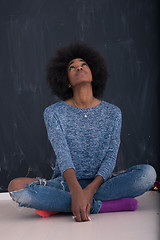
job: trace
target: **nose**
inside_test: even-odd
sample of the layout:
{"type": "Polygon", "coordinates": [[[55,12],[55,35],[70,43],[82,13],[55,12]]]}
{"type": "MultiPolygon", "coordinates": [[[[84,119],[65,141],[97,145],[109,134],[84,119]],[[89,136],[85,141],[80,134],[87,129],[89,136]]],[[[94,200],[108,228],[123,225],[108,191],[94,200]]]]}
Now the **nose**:
{"type": "Polygon", "coordinates": [[[79,71],[83,69],[81,68],[83,67],[79,66],[77,67],[77,71],[79,71]]]}

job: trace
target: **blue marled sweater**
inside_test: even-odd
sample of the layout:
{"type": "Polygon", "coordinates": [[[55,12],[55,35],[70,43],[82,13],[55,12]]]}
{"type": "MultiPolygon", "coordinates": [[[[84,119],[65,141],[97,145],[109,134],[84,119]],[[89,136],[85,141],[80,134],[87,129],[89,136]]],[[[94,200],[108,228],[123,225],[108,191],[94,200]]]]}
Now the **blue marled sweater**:
{"type": "Polygon", "coordinates": [[[55,169],[52,178],[58,177],[64,181],[63,172],[69,168],[74,168],[77,179],[89,179],[94,178],[98,175],[101,175],[105,181],[109,178],[115,167],[117,155],[120,143],[120,139],[122,119],[121,110],[116,106],[103,100],[98,106],[91,108],[80,108],[74,107],[61,100],[58,102],[47,107],[44,111],[44,119],[48,135],[48,137],[56,155],[56,160],[55,169]],[[87,117],[84,116],[86,112],[87,117]]]}

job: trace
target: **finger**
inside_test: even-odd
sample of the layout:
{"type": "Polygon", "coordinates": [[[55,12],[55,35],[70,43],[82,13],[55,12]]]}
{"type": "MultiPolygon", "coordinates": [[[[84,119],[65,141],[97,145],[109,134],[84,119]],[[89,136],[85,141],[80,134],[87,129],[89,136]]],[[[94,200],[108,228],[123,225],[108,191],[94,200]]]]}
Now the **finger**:
{"type": "Polygon", "coordinates": [[[89,203],[87,206],[87,217],[90,221],[89,213],[90,214],[91,205],[89,203]]]}
{"type": "Polygon", "coordinates": [[[84,210],[81,210],[81,216],[83,221],[87,221],[88,220],[87,213],[86,209],[82,209],[84,210]]]}
{"type": "Polygon", "coordinates": [[[76,211],[74,215],[75,217],[76,215],[75,220],[75,221],[80,222],[82,221],[80,211],[76,211]]]}

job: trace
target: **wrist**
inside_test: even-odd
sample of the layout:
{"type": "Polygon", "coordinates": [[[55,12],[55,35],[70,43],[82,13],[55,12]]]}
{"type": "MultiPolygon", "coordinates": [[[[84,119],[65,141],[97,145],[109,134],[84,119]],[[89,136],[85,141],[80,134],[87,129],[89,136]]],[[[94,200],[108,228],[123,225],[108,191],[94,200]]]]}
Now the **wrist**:
{"type": "Polygon", "coordinates": [[[72,195],[70,196],[75,195],[82,192],[82,188],[78,186],[77,187],[70,189],[70,193],[72,195]]]}
{"type": "Polygon", "coordinates": [[[70,192],[71,196],[74,195],[76,195],[82,192],[82,189],[78,181],[76,183],[76,181],[72,184],[73,185],[69,187],[70,192]]]}
{"type": "Polygon", "coordinates": [[[97,176],[96,177],[87,187],[87,189],[93,193],[94,195],[96,193],[98,189],[101,185],[102,184],[104,183],[104,179],[99,175],[97,176]]]}
{"type": "Polygon", "coordinates": [[[86,190],[90,192],[90,193],[94,195],[96,193],[97,189],[94,185],[95,184],[90,183],[90,185],[89,183],[85,189],[86,190]]]}

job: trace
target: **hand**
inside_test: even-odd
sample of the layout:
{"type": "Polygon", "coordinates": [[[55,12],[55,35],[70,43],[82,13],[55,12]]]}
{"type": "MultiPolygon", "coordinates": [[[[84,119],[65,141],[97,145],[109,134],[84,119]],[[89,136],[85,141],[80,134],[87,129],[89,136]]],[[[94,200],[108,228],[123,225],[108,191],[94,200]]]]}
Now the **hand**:
{"type": "Polygon", "coordinates": [[[89,215],[90,210],[91,206],[90,204],[91,200],[91,196],[90,198],[89,195],[88,191],[84,190],[80,189],[82,190],[75,191],[71,196],[72,196],[72,211],[74,216],[76,216],[75,220],[78,222],[84,221],[88,221],[90,220],[89,215]]]}

